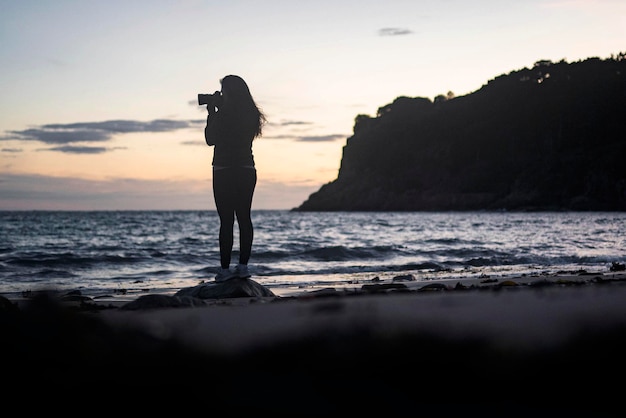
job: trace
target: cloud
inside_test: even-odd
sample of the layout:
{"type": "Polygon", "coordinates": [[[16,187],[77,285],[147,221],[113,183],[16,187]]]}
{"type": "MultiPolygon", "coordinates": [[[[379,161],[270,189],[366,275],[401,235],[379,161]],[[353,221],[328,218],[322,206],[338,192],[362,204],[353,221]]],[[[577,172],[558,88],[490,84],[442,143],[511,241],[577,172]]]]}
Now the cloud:
{"type": "Polygon", "coordinates": [[[273,139],[284,140],[282,139],[292,140],[300,142],[331,142],[337,140],[344,139],[348,137],[347,135],[341,134],[315,135],[303,136],[291,134],[281,134],[283,135],[263,136],[263,139],[273,139]]]}
{"type": "MultiPolygon", "coordinates": [[[[126,178],[117,178],[102,180],[95,180],[65,177],[58,177],[30,174],[0,174],[0,210],[191,210],[215,210],[210,179],[156,179],[150,180],[126,178]]],[[[313,183],[306,183],[260,180],[255,191],[253,209],[288,209],[299,206],[309,195],[317,190],[320,186],[313,183]]]]}
{"type": "Polygon", "coordinates": [[[191,141],[191,140],[189,141],[184,141],[180,143],[181,145],[186,146],[201,146],[206,147],[206,143],[203,141],[195,140],[191,141]]]}
{"type": "Polygon", "coordinates": [[[76,146],[68,145],[63,145],[65,146],[60,146],[46,149],[42,149],[38,151],[57,151],[65,153],[76,154],[98,154],[103,153],[109,150],[109,148],[103,147],[76,146]]]}
{"type": "Polygon", "coordinates": [[[0,174],[0,194],[3,198],[0,202],[0,210],[122,210],[145,209],[211,209],[213,202],[209,180],[147,180],[124,178],[97,180],[29,174],[18,175],[0,174]]]}
{"type": "MultiPolygon", "coordinates": [[[[97,122],[86,122],[66,124],[48,124],[33,128],[15,131],[9,131],[7,136],[0,136],[0,141],[16,140],[23,141],[36,141],[54,145],[62,145],[83,142],[102,142],[110,140],[114,135],[130,133],[147,132],[145,133],[167,132],[190,128],[206,123],[206,121],[198,120],[183,120],[158,119],[151,121],[116,120],[97,122]]],[[[58,147],[58,151],[67,152],[63,147],[58,147]]]]}
{"type": "Polygon", "coordinates": [[[297,136],[296,135],[288,134],[282,134],[280,135],[263,135],[263,139],[274,139],[283,140],[281,139],[293,140],[297,138],[297,136]]]}
{"type": "Polygon", "coordinates": [[[379,36],[395,36],[408,35],[413,33],[414,32],[410,30],[405,28],[400,28],[386,27],[388,28],[383,28],[378,31],[379,36]]]}
{"type": "Polygon", "coordinates": [[[155,120],[146,122],[129,120],[117,120],[98,122],[90,122],[67,124],[50,124],[41,126],[44,129],[59,130],[85,130],[89,131],[93,130],[114,133],[158,132],[165,132],[188,128],[193,121],[184,121],[164,119],[157,119],[155,120]]]}
{"type": "Polygon", "coordinates": [[[2,148],[0,151],[0,152],[15,153],[19,153],[23,151],[22,149],[16,148],[2,148]]]}
{"type": "Polygon", "coordinates": [[[288,120],[287,121],[273,122],[267,122],[267,126],[277,127],[281,127],[298,126],[313,125],[313,122],[304,121],[288,120]]]}
{"type": "Polygon", "coordinates": [[[10,131],[10,136],[0,138],[0,140],[36,141],[54,145],[81,142],[100,142],[109,140],[113,134],[109,132],[94,130],[72,130],[48,129],[44,127],[42,128],[33,128],[20,131],[10,131]]]}
{"type": "Polygon", "coordinates": [[[313,122],[301,121],[283,121],[279,123],[278,126],[284,126],[303,125],[311,125],[312,123],[313,122]]]}
{"type": "Polygon", "coordinates": [[[299,141],[306,142],[331,142],[340,139],[345,139],[347,135],[337,134],[330,134],[328,135],[307,136],[303,136],[296,139],[299,141]]]}

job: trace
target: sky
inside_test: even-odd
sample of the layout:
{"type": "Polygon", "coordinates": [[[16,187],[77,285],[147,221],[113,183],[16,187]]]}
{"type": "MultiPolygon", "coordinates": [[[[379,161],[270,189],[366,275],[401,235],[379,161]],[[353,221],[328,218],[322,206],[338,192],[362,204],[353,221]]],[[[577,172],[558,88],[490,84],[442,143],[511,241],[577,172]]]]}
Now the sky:
{"type": "Polygon", "coordinates": [[[310,1],[276,0],[110,0],[105,2],[88,0],[0,0],[0,210],[214,210],[210,170],[213,149],[204,142],[206,108],[197,105],[197,94],[220,90],[219,80],[230,73],[243,77],[269,121],[253,146],[258,178],[252,209],[293,209],[325,184],[337,178],[343,150],[358,114],[375,116],[378,109],[400,96],[431,98],[450,92],[457,96],[473,93],[497,76],[532,66],[539,60],[576,62],[591,57],[608,58],[626,50],[626,3],[622,0],[386,0],[322,0],[310,1]]]}

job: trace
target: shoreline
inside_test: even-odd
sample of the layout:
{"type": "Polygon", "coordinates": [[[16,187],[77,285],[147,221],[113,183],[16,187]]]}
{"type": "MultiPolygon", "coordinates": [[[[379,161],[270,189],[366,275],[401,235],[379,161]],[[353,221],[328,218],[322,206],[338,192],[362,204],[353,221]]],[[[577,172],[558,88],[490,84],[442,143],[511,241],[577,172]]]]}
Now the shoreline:
{"type": "MultiPolygon", "coordinates": [[[[329,294],[346,295],[365,293],[380,293],[397,291],[416,292],[431,290],[445,291],[464,290],[481,290],[515,286],[522,288],[549,285],[558,285],[562,287],[626,281],[626,271],[614,271],[606,269],[594,271],[580,270],[576,271],[542,272],[527,274],[494,275],[484,274],[454,275],[442,277],[428,276],[416,280],[412,272],[398,272],[383,274],[370,273],[352,274],[338,274],[339,279],[331,281],[323,281],[313,284],[276,285],[272,283],[266,284],[254,277],[250,279],[273,292],[277,298],[292,299],[317,297],[329,294]]],[[[4,297],[18,305],[25,303],[39,294],[53,295],[61,299],[68,305],[73,306],[88,303],[116,308],[147,295],[160,295],[173,296],[183,288],[164,287],[93,293],[85,292],[80,289],[42,289],[0,293],[0,297],[4,297]]],[[[214,283],[213,280],[199,280],[196,286],[214,283]]],[[[219,302],[228,304],[228,297],[219,302]]]]}
{"type": "MultiPolygon", "coordinates": [[[[582,269],[575,271],[554,271],[544,270],[528,273],[494,274],[459,271],[443,276],[406,271],[379,273],[345,273],[328,275],[318,274],[320,281],[310,280],[305,283],[294,283],[289,286],[266,281],[281,276],[272,276],[250,277],[258,284],[272,291],[277,297],[284,298],[310,297],[316,293],[325,292],[334,290],[343,294],[373,292],[373,287],[378,286],[382,289],[394,290],[392,284],[401,284],[407,289],[395,289],[410,291],[429,290],[426,286],[435,287],[439,290],[454,290],[458,286],[472,289],[507,286],[531,286],[540,285],[545,282],[560,284],[564,286],[574,285],[591,284],[595,281],[617,281],[626,280],[626,270],[615,271],[605,268],[592,271],[582,269]],[[326,280],[329,276],[337,278],[332,280],[326,280]]],[[[25,289],[20,291],[0,292],[0,296],[20,304],[39,294],[45,293],[62,298],[67,302],[92,302],[99,305],[108,304],[117,307],[146,295],[154,294],[173,296],[183,288],[169,287],[126,289],[113,289],[109,292],[105,291],[92,292],[79,289],[63,288],[59,289],[42,287],[38,289],[25,289]]],[[[203,280],[190,287],[213,283],[213,280],[203,280]]]]}
{"type": "MultiPolygon", "coordinates": [[[[282,407],[311,416],[332,412],[378,412],[396,416],[432,406],[434,412],[459,407],[454,413],[478,412],[502,416],[504,406],[508,417],[559,413],[608,416],[621,405],[621,386],[612,382],[626,371],[622,358],[626,348],[626,272],[577,275],[537,276],[483,283],[477,278],[457,286],[457,281],[429,283],[416,282],[384,283],[371,291],[350,292],[329,288],[290,297],[257,297],[214,300],[204,306],[131,310],[121,309],[122,303],[97,311],[78,311],[76,301],[63,305],[74,309],[23,309],[5,333],[4,358],[22,367],[10,378],[54,392],[72,390],[87,396],[115,395],[124,389],[147,389],[168,396],[199,396],[222,405],[237,405],[231,412],[238,415],[266,410],[276,412],[278,397],[282,407]]],[[[5,324],[11,324],[9,312],[4,310],[5,324]]]]}
{"type": "Polygon", "coordinates": [[[527,346],[534,349],[559,343],[586,327],[601,323],[603,327],[626,323],[626,274],[615,274],[602,282],[575,280],[578,276],[557,276],[540,280],[525,278],[523,283],[508,280],[504,282],[475,287],[470,283],[443,284],[435,283],[405,288],[380,283],[378,290],[347,292],[329,288],[287,297],[255,297],[211,300],[206,306],[163,309],[128,310],[118,309],[106,310],[101,313],[114,324],[134,327],[159,333],[169,329],[166,333],[205,350],[228,353],[246,350],[300,338],[308,334],[350,332],[351,327],[370,329],[374,333],[383,332],[390,335],[407,335],[424,332],[455,338],[465,338],[472,334],[513,346],[527,346]]]}

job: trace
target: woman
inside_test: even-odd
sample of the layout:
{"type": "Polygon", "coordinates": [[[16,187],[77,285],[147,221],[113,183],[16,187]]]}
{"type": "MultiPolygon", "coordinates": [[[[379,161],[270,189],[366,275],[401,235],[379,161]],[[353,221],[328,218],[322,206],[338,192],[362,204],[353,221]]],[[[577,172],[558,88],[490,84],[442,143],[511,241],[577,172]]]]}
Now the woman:
{"type": "Polygon", "coordinates": [[[257,176],[252,150],[252,141],[262,135],[262,129],[266,120],[263,113],[256,104],[245,81],[240,76],[228,75],[221,80],[221,92],[216,92],[207,106],[208,114],[205,136],[207,145],[214,146],[213,167],[213,190],[216,207],[220,219],[219,242],[221,267],[214,279],[219,282],[236,277],[247,278],[251,276],[248,269],[248,263],[251,253],[253,238],[253,227],[251,219],[251,207],[257,176]],[[233,232],[235,216],[239,227],[240,243],[239,262],[233,271],[229,270],[233,245],[233,232]]]}

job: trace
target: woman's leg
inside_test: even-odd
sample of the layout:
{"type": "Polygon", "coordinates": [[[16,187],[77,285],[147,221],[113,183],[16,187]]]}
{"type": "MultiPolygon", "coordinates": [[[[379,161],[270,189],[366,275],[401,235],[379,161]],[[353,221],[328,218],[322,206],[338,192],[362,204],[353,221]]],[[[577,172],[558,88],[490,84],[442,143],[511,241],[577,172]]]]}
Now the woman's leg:
{"type": "Polygon", "coordinates": [[[230,264],[233,245],[233,236],[236,189],[232,174],[229,169],[213,170],[213,190],[216,207],[220,220],[219,238],[220,258],[220,264],[223,269],[228,269],[230,264]]]}
{"type": "Polygon", "coordinates": [[[246,168],[239,168],[237,177],[238,179],[238,194],[234,210],[236,214],[240,235],[240,244],[239,263],[247,265],[251,255],[253,239],[253,225],[251,219],[251,209],[252,201],[257,179],[256,169],[246,168]]]}

